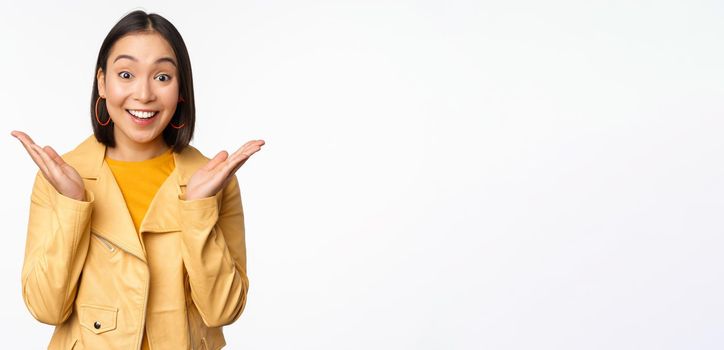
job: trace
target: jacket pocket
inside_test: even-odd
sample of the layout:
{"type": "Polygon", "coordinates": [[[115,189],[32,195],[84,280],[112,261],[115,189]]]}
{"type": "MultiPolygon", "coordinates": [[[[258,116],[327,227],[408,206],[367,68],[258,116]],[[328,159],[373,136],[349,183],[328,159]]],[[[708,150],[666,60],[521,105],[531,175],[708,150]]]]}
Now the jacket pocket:
{"type": "Polygon", "coordinates": [[[81,325],[95,334],[101,334],[116,329],[117,314],[118,309],[114,307],[108,307],[85,304],[79,306],[79,320],[81,325]]]}

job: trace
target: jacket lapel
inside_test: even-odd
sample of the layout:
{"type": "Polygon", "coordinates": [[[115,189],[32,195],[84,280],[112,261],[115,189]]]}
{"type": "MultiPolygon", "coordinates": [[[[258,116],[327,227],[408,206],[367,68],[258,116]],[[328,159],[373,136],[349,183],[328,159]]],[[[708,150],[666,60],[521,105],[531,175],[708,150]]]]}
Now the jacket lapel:
{"type": "MultiPolygon", "coordinates": [[[[105,156],[106,146],[96,140],[92,134],[74,150],[66,154],[63,158],[78,171],[88,189],[93,192],[95,199],[91,224],[91,230],[106,239],[145,262],[145,253],[120,189],[110,169],[104,160],[105,156]]],[[[191,146],[187,146],[180,154],[174,153],[175,168],[161,186],[152,200],[140,227],[140,232],[171,232],[180,230],[178,223],[178,196],[184,192],[189,179],[193,172],[208,161],[200,152],[191,146]]]]}
{"type": "Polygon", "coordinates": [[[100,235],[114,243],[124,250],[136,256],[141,260],[146,261],[145,255],[132,220],[121,191],[110,169],[107,164],[103,161],[96,185],[92,189],[95,199],[91,225],[91,229],[100,235]]]}
{"type": "Polygon", "coordinates": [[[179,195],[185,192],[188,181],[195,171],[197,169],[204,164],[207,160],[200,152],[191,146],[187,146],[181,153],[173,153],[175,165],[174,170],[164,182],[161,186],[151,202],[144,218],[140,226],[140,231],[142,234],[148,232],[163,233],[167,232],[180,231],[181,229],[178,223],[178,207],[179,195]]]}

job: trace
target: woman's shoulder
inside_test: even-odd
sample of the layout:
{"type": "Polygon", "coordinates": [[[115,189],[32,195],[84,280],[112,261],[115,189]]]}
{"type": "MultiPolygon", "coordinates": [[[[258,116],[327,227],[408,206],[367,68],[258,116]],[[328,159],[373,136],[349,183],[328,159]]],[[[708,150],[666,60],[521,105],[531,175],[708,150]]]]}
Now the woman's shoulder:
{"type": "Polygon", "coordinates": [[[103,161],[105,154],[105,145],[98,141],[92,133],[91,135],[84,140],[73,149],[61,155],[61,158],[67,163],[77,170],[82,177],[94,177],[103,161]]]}

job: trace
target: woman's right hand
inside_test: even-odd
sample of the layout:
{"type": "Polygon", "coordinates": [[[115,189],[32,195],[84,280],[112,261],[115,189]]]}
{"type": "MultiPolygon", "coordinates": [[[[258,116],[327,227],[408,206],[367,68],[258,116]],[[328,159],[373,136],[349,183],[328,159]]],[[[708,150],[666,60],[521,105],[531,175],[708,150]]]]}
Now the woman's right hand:
{"type": "Polygon", "coordinates": [[[34,143],[32,139],[26,134],[20,131],[14,131],[10,134],[18,139],[22,144],[33,160],[38,166],[44,176],[54,187],[60,194],[73,199],[81,201],[85,201],[85,188],[81,177],[77,171],[63,160],[54,149],[49,146],[41,147],[34,143]]]}

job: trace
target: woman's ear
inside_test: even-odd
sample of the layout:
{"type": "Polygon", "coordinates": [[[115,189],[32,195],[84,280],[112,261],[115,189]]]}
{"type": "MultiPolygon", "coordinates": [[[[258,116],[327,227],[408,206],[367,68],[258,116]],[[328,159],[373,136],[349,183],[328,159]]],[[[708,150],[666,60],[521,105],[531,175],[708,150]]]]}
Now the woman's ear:
{"type": "Polygon", "coordinates": [[[99,68],[97,73],[96,80],[97,78],[98,93],[100,97],[105,98],[105,75],[101,68],[99,68]]]}

